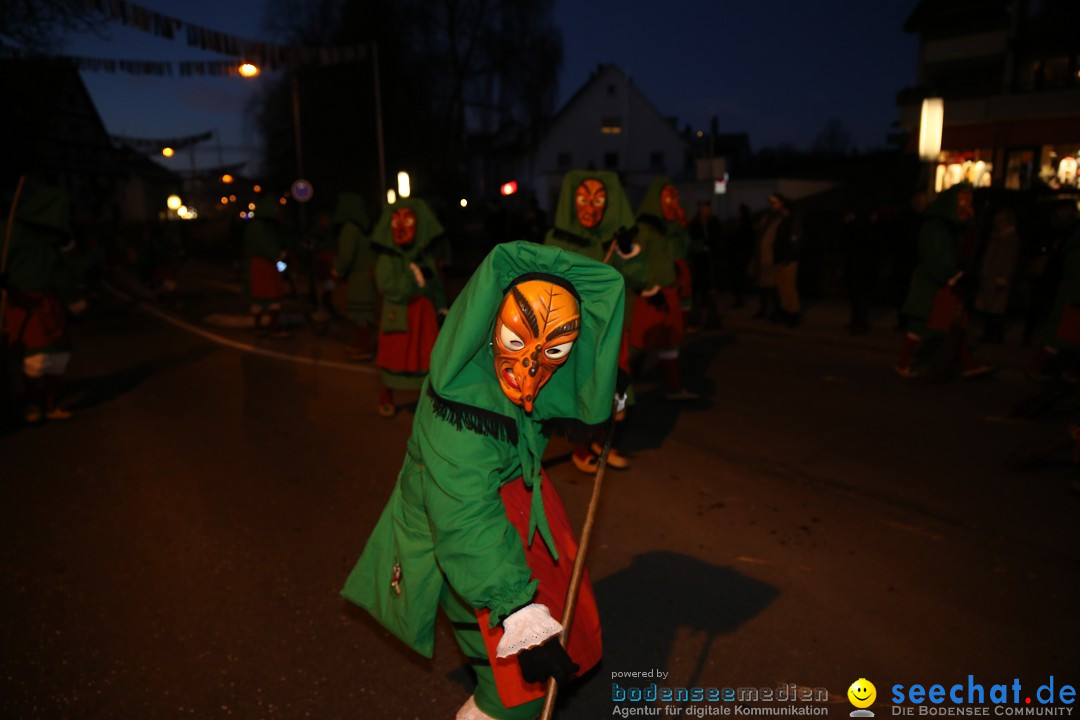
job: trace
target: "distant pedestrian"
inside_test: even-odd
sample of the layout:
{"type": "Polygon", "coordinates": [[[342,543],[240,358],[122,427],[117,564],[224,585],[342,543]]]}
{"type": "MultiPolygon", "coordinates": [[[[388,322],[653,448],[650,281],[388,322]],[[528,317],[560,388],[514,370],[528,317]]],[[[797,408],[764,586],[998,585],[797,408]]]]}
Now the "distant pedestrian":
{"type": "Polygon", "coordinates": [[[257,200],[253,218],[248,221],[243,233],[243,246],[248,272],[248,291],[256,336],[268,335],[278,338],[289,337],[289,333],[282,329],[279,322],[282,306],[283,284],[281,274],[286,268],[286,254],[283,247],[280,213],[280,206],[275,197],[265,196],[257,200]],[[263,317],[268,321],[264,329],[263,317]]]}
{"type": "Polygon", "coordinates": [[[895,368],[901,377],[912,378],[918,374],[912,364],[914,354],[923,340],[930,337],[943,338],[950,332],[958,339],[956,349],[965,379],[993,373],[994,368],[976,363],[971,354],[968,339],[968,317],[958,283],[965,274],[959,260],[966,227],[974,218],[971,187],[964,185],[955,185],[937,196],[927,207],[919,233],[919,263],[914,273],[909,292],[903,311],[908,319],[908,327],[895,368]]]}
{"type": "Polygon", "coordinates": [[[429,252],[430,245],[443,233],[443,228],[426,202],[418,198],[406,198],[387,206],[376,224],[372,237],[372,244],[377,253],[375,271],[376,285],[382,300],[376,363],[380,369],[381,385],[377,411],[384,417],[392,417],[396,412],[393,390],[420,390],[429,371],[431,351],[438,333],[438,314],[446,314],[446,300],[434,259],[429,252]]]}
{"type": "Polygon", "coordinates": [[[43,185],[28,184],[17,206],[10,240],[5,277],[0,278],[6,297],[3,319],[13,350],[22,357],[23,373],[24,419],[31,424],[43,420],[67,420],[73,414],[61,406],[59,396],[61,381],[73,354],[67,331],[67,313],[78,314],[86,308],[86,302],[80,295],[77,278],[65,251],[71,244],[69,199],[65,189],[43,185]]]}
{"type": "Polygon", "coordinates": [[[339,194],[333,220],[337,229],[337,250],[333,268],[334,275],[346,283],[346,315],[354,324],[353,338],[347,351],[349,359],[357,361],[368,361],[374,358],[372,345],[377,295],[375,280],[376,253],[370,239],[371,225],[363,197],[356,193],[344,192],[339,194]]]}
{"type": "Polygon", "coordinates": [[[705,326],[713,308],[716,293],[721,289],[718,285],[718,269],[722,269],[725,264],[721,254],[723,249],[721,224],[718,219],[712,212],[711,201],[698,201],[696,214],[687,227],[690,243],[689,263],[691,272],[694,310],[700,313],[700,325],[705,326]]]}
{"type": "Polygon", "coordinates": [[[730,234],[726,239],[726,248],[725,252],[729,283],[732,291],[734,308],[741,308],[745,306],[745,298],[748,281],[748,267],[754,255],[756,236],[752,214],[748,204],[740,203],[738,210],[738,217],[730,234]]]}
{"type": "Polygon", "coordinates": [[[1004,322],[1020,246],[1015,213],[1011,209],[1003,208],[994,213],[993,226],[980,265],[978,293],[973,306],[984,315],[985,325],[981,341],[998,345],[1004,342],[1004,322]]]}
{"type": "Polygon", "coordinates": [[[797,287],[798,267],[801,244],[799,218],[793,213],[789,199],[778,193],[769,196],[769,209],[760,223],[757,259],[758,265],[758,282],[761,293],[761,306],[755,317],[765,317],[777,323],[795,327],[801,323],[801,309],[797,287]]]}

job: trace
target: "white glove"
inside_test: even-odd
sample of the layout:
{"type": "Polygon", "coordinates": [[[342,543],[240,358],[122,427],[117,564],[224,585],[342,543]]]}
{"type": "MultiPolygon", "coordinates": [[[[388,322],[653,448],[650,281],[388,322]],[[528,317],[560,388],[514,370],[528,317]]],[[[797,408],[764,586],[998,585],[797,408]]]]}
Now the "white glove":
{"type": "Polygon", "coordinates": [[[616,246],[616,253],[623,259],[630,259],[638,255],[641,251],[641,247],[638,243],[634,243],[629,253],[625,254],[616,246]]]}
{"type": "Polygon", "coordinates": [[[421,270],[415,263],[411,262],[409,264],[409,268],[412,272],[415,278],[417,284],[419,288],[424,288],[425,284],[425,279],[421,270]]]}
{"type": "Polygon", "coordinates": [[[617,393],[616,392],[615,397],[616,406],[615,404],[615,412],[619,413],[625,410],[627,401],[627,394],[625,393],[621,394],[617,393]]]}
{"type": "Polygon", "coordinates": [[[660,289],[660,285],[655,285],[643,291],[640,293],[642,297],[650,297],[656,294],[660,289]]]}
{"type": "Polygon", "coordinates": [[[540,645],[563,630],[561,624],[553,618],[545,605],[533,603],[508,616],[503,622],[504,633],[497,647],[497,658],[503,658],[512,656],[523,650],[540,645]]]}

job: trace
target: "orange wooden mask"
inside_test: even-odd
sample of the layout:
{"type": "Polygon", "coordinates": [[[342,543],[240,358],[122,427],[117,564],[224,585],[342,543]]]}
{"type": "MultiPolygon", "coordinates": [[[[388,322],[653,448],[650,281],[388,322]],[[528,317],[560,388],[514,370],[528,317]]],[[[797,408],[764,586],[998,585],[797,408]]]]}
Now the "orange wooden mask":
{"type": "Polygon", "coordinates": [[[580,310],[578,301],[569,289],[547,280],[526,280],[512,286],[500,305],[496,318],[493,343],[495,371],[503,393],[516,405],[523,407],[526,413],[531,413],[538,393],[556,370],[565,363],[580,331],[580,310]]]}

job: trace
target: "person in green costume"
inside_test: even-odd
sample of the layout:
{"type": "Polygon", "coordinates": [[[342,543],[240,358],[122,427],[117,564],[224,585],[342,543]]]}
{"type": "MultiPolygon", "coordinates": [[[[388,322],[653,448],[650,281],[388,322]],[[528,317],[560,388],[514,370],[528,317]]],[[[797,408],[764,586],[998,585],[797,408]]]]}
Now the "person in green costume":
{"type": "MultiPolygon", "coordinates": [[[[640,251],[640,247],[634,244],[635,220],[630,204],[617,174],[609,171],[571,170],[564,176],[554,216],[554,225],[546,233],[544,244],[559,247],[597,261],[608,263],[619,269],[640,251]]],[[[601,448],[597,443],[575,445],[572,455],[572,462],[580,471],[591,474],[596,472],[601,448]]],[[[616,431],[608,458],[608,466],[617,469],[629,468],[629,460],[617,450],[617,446],[625,414],[624,410],[616,414],[616,431]]],[[[628,343],[624,334],[620,357],[623,373],[618,389],[620,394],[625,394],[629,381],[628,343]]]]}
{"type": "Polygon", "coordinates": [[[636,241],[641,247],[641,254],[626,266],[627,287],[630,294],[630,338],[631,366],[636,368],[643,364],[647,352],[656,350],[664,374],[667,399],[676,401],[695,400],[698,396],[684,387],[680,379],[679,354],[684,335],[684,322],[682,298],[687,292],[680,292],[678,263],[684,260],[691,240],[683,226],[685,215],[678,198],[678,192],[668,177],[657,177],[652,182],[639,207],[637,215],[638,231],[636,241]]]}
{"type": "Polygon", "coordinates": [[[334,276],[347,284],[346,315],[355,325],[352,342],[347,352],[350,360],[364,361],[373,359],[371,336],[374,323],[377,295],[374,276],[376,256],[370,240],[371,227],[363,197],[356,193],[344,192],[339,194],[333,220],[334,224],[340,228],[337,239],[337,254],[333,265],[334,276]]]}
{"type": "Polygon", "coordinates": [[[600,658],[599,618],[588,577],[583,579],[566,652],[558,642],[564,600],[577,545],[559,497],[540,466],[549,435],[558,431],[572,438],[601,437],[611,421],[624,302],[624,281],[616,269],[562,249],[522,242],[497,245],[476,270],[451,309],[432,354],[431,370],[418,404],[405,459],[390,499],[342,591],[415,651],[432,657],[437,609],[441,606],[453,623],[456,639],[478,675],[477,689],[457,713],[458,720],[524,720],[540,713],[546,677],[562,680],[590,669],[600,658]]]}
{"type": "Polygon", "coordinates": [[[381,386],[377,410],[383,417],[392,417],[396,411],[393,390],[419,390],[428,374],[431,350],[438,334],[437,313],[446,314],[445,296],[431,247],[444,229],[426,202],[417,198],[406,198],[386,207],[374,229],[371,242],[376,253],[375,279],[382,301],[376,363],[381,372],[381,386]]]}
{"type": "Polygon", "coordinates": [[[248,290],[256,335],[268,332],[271,336],[281,338],[288,337],[289,333],[280,328],[279,319],[283,291],[279,261],[284,266],[284,249],[279,217],[280,207],[275,197],[268,195],[257,200],[253,218],[249,220],[243,234],[243,246],[248,272],[248,290]],[[263,331],[263,315],[268,317],[267,331],[263,331]]]}
{"type": "Polygon", "coordinates": [[[72,416],[71,412],[61,407],[58,400],[60,384],[71,358],[71,347],[66,329],[67,313],[78,314],[87,307],[79,291],[77,275],[64,248],[71,244],[69,199],[65,189],[39,184],[28,184],[16,209],[9,245],[5,277],[0,277],[0,285],[5,293],[4,322],[14,349],[22,355],[23,364],[24,419],[30,424],[45,420],[65,420],[72,416]]]}
{"type": "Polygon", "coordinates": [[[918,374],[912,364],[914,352],[926,337],[940,338],[955,327],[962,335],[959,352],[963,378],[972,378],[991,374],[995,368],[977,363],[972,357],[968,341],[968,315],[957,284],[965,274],[958,259],[959,248],[965,226],[975,218],[971,186],[954,185],[941,193],[926,207],[918,235],[919,263],[913,275],[903,312],[908,318],[908,327],[895,368],[900,377],[911,378],[918,374]]]}

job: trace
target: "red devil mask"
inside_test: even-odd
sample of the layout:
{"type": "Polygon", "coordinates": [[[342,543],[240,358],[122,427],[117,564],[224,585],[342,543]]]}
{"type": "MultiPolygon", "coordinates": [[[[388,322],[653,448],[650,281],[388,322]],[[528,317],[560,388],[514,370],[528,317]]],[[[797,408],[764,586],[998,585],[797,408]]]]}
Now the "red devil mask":
{"type": "Polygon", "coordinates": [[[391,216],[390,225],[393,238],[397,245],[402,246],[410,244],[414,239],[416,235],[416,214],[409,208],[402,208],[393,212],[391,216]]]}
{"type": "Polygon", "coordinates": [[[582,226],[586,228],[593,228],[600,224],[606,208],[606,190],[604,185],[601,181],[594,179],[585,179],[577,188],[575,192],[575,208],[578,219],[582,226]]]}

